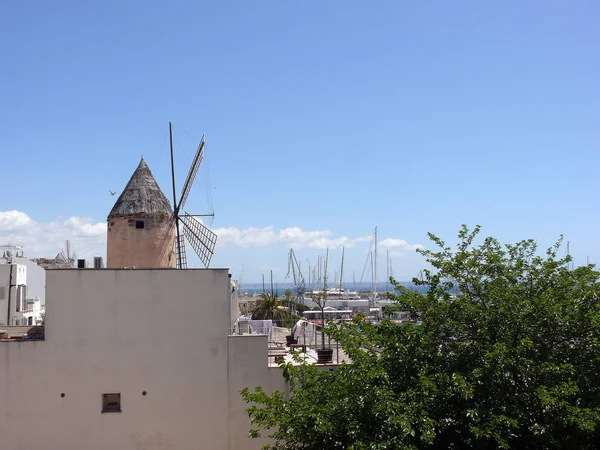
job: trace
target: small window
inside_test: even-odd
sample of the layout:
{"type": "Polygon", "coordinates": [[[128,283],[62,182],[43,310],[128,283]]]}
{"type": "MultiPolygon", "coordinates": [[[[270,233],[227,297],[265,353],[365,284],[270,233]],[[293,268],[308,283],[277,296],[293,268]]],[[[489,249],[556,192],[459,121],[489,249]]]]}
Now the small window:
{"type": "Polygon", "coordinates": [[[102,395],[102,413],[116,413],[121,412],[121,393],[108,393],[102,395]]]}
{"type": "Polygon", "coordinates": [[[33,325],[33,317],[31,316],[29,317],[28,318],[28,324],[26,325],[33,325]]]}
{"type": "Polygon", "coordinates": [[[138,220],[137,222],[136,220],[136,229],[144,229],[144,221],[142,221],[138,220]]]}

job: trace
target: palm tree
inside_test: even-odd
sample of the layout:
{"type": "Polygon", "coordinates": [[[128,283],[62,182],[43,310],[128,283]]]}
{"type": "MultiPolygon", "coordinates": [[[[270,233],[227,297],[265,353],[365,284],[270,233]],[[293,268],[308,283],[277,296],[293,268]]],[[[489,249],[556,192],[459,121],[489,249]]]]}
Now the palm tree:
{"type": "Polygon", "coordinates": [[[276,294],[266,292],[262,292],[256,302],[252,315],[252,320],[272,320],[278,326],[283,327],[286,322],[289,323],[292,317],[287,307],[281,304],[276,294]]]}

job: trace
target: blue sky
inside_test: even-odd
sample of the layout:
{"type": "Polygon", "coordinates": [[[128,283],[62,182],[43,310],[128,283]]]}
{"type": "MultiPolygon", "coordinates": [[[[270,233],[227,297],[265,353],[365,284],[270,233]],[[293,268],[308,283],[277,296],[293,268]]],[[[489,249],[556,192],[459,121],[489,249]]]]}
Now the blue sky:
{"type": "MultiPolygon", "coordinates": [[[[215,212],[211,225],[223,235],[212,265],[230,267],[237,278],[243,264],[247,281],[257,281],[271,267],[280,282],[286,276],[288,248],[293,245],[300,259],[315,262],[326,246],[355,245],[346,251],[346,273],[362,271],[374,225],[392,253],[394,273],[402,281],[415,275],[423,265],[413,246],[426,243],[428,230],[452,242],[461,223],[482,224],[484,233],[508,242],[533,237],[545,248],[563,233],[577,262],[599,261],[597,196],[599,191],[600,59],[598,51],[600,6],[596,1],[419,2],[391,1],[235,1],[215,2],[103,1],[75,2],[57,1],[3,2],[0,8],[1,99],[0,136],[5,195],[0,196],[0,241],[24,245],[29,256],[54,255],[70,237],[81,256],[105,253],[105,219],[115,200],[107,191],[121,191],[143,155],[169,198],[168,121],[174,122],[177,175],[180,187],[200,136],[206,134],[206,157],[187,205],[190,213],[215,212]]],[[[332,251],[332,271],[339,263],[341,248],[332,251]]]]}

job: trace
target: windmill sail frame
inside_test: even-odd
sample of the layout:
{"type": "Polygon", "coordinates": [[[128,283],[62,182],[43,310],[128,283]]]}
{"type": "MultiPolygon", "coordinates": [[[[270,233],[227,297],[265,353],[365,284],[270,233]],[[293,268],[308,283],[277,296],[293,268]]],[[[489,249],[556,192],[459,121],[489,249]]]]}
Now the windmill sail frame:
{"type": "Polygon", "coordinates": [[[179,219],[183,225],[183,234],[197,254],[203,264],[208,267],[213,254],[217,239],[217,235],[198,220],[186,213],[179,219]]]}
{"type": "Polygon", "coordinates": [[[177,205],[177,209],[176,213],[178,214],[185,204],[190,192],[192,185],[194,181],[200,165],[203,159],[204,151],[205,139],[204,141],[204,134],[200,143],[197,150],[196,154],[181,192],[179,204],[177,205]]]}
{"type": "MultiPolygon", "coordinates": [[[[203,159],[204,153],[205,139],[203,135],[183,186],[179,200],[177,200],[174,161],[173,143],[172,134],[172,125],[169,121],[170,151],[171,149],[171,164],[173,195],[173,217],[176,230],[176,268],[180,269],[187,268],[187,259],[185,245],[186,239],[198,256],[203,265],[208,268],[216,245],[217,235],[213,232],[201,222],[187,212],[183,216],[179,213],[185,204],[189,195],[200,165],[203,159]]],[[[206,214],[202,216],[214,216],[214,214],[206,214]]]]}

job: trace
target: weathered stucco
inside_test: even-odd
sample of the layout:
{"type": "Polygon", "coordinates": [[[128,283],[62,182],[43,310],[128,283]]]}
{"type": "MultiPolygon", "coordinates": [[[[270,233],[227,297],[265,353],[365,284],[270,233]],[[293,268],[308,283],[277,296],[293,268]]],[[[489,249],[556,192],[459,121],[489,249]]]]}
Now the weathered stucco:
{"type": "Polygon", "coordinates": [[[175,227],[171,216],[165,213],[151,215],[141,214],[113,217],[109,217],[107,227],[107,268],[115,268],[133,267],[138,268],[175,268],[175,227]],[[144,228],[136,228],[136,222],[143,221],[144,228]]]}
{"type": "Polygon", "coordinates": [[[46,341],[0,342],[0,448],[8,450],[30,449],[43,450],[136,450],[163,449],[258,450],[261,443],[247,438],[249,424],[239,392],[245,386],[263,385],[268,390],[285,387],[280,369],[267,368],[267,336],[240,336],[228,338],[230,322],[230,285],[226,269],[167,270],[148,270],[72,269],[47,271],[46,341]],[[102,414],[102,393],[121,393],[122,412],[102,414]]]}

